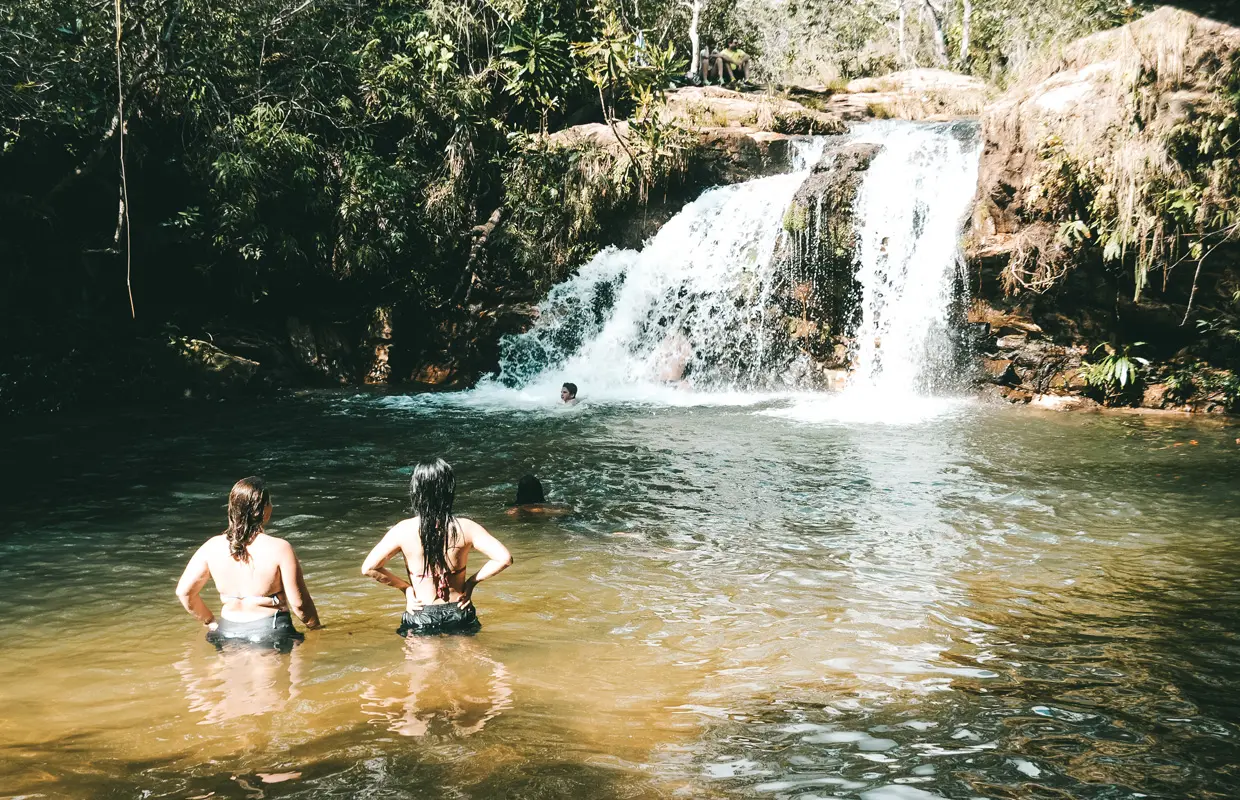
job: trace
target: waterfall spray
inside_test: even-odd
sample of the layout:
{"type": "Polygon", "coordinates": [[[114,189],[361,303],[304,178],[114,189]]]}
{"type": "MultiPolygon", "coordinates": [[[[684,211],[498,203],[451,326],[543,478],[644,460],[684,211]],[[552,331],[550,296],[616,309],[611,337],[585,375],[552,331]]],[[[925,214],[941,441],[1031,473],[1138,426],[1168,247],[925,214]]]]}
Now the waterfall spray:
{"type": "Polygon", "coordinates": [[[768,316],[777,275],[772,256],[784,232],[783,217],[793,196],[822,155],[825,139],[818,137],[793,142],[792,172],[708,190],[669,221],[641,251],[606,249],[581,268],[575,276],[552,289],[532,330],[502,342],[500,384],[543,394],[569,379],[587,387],[593,398],[634,399],[674,386],[690,385],[698,392],[744,391],[778,382],[783,354],[772,348],[772,338],[787,339],[786,334],[770,330],[768,316]]]}
{"type": "Polygon", "coordinates": [[[856,127],[846,141],[880,145],[861,182],[855,202],[856,272],[860,308],[835,316],[850,339],[853,368],[849,385],[839,396],[806,398],[803,393],[817,386],[810,357],[788,328],[793,323],[802,334],[819,335],[807,317],[789,322],[787,293],[798,303],[822,290],[819,274],[822,197],[813,198],[797,219],[786,219],[794,196],[823,156],[825,138],[797,140],[790,172],[706,191],[673,218],[639,251],[607,248],[548,294],[533,328],[501,342],[501,375],[479,386],[482,395],[513,391],[526,400],[555,397],[561,381],[574,381],[591,400],[677,402],[691,394],[697,402],[801,393],[793,406],[767,412],[803,419],[903,419],[908,408],[943,390],[955,362],[951,311],[963,285],[959,233],[976,185],[979,143],[975,123],[879,122],[856,127]],[[801,218],[817,208],[813,229],[801,218]]]}

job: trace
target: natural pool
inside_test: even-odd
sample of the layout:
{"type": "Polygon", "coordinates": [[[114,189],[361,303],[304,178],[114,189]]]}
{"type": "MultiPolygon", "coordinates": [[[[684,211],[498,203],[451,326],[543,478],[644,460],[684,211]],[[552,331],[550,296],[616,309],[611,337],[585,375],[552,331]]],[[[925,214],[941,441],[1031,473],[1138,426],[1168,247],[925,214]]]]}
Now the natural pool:
{"type": "Polygon", "coordinates": [[[0,548],[0,795],[24,797],[833,797],[890,800],[989,798],[1228,798],[1240,795],[1240,432],[1234,423],[1132,416],[1060,415],[962,403],[915,425],[808,423],[765,414],[783,401],[731,406],[606,406],[499,408],[444,399],[319,394],[273,403],[5,421],[6,509],[0,548]],[[252,472],[269,480],[276,504],[273,532],[295,542],[326,625],[290,654],[217,653],[172,595],[176,577],[194,547],[221,528],[228,487],[252,472]],[[484,628],[477,637],[405,641],[395,636],[400,596],[359,576],[361,558],[404,509],[410,460],[442,454],[458,468],[458,510],[486,525],[513,549],[516,565],[476,593],[484,628]],[[503,513],[517,477],[532,470],[573,513],[551,521],[515,518],[503,513]],[[294,773],[300,777],[266,785],[259,774],[294,773]]]}

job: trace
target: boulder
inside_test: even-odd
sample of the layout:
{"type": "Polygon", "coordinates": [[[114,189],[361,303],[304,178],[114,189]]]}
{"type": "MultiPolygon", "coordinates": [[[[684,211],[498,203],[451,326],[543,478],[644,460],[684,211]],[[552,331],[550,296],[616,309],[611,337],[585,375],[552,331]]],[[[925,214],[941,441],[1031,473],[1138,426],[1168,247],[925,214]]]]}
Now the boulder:
{"type": "Polygon", "coordinates": [[[1046,394],[1035,394],[1029,402],[1030,406],[1049,410],[1058,411],[1095,410],[1101,407],[1097,402],[1089,398],[1077,396],[1046,394]]]}
{"type": "Polygon", "coordinates": [[[768,93],[745,93],[714,86],[688,86],[670,91],[666,94],[664,107],[660,112],[664,120],[673,120],[688,129],[705,133],[726,131],[733,135],[788,134],[841,134],[847,129],[839,115],[813,109],[786,97],[768,93]]]}
{"type": "Polygon", "coordinates": [[[881,77],[855,79],[848,84],[845,92],[834,92],[820,107],[850,122],[879,117],[889,117],[912,120],[941,120],[977,115],[985,104],[988,94],[986,82],[974,77],[939,69],[913,69],[900,71],[881,77]]]}
{"type": "MultiPolygon", "coordinates": [[[[791,136],[837,134],[846,132],[846,125],[838,115],[809,108],[788,98],[762,93],[745,93],[714,86],[690,86],[667,91],[665,105],[657,112],[661,120],[673,123],[689,131],[707,151],[716,151],[717,157],[733,165],[735,170],[729,182],[739,181],[786,168],[789,141],[791,136]]],[[[625,152],[618,138],[627,142],[630,136],[630,123],[618,120],[614,126],[603,123],[591,123],[574,126],[549,134],[544,138],[552,145],[571,147],[585,145],[596,146],[620,156],[625,152]]]]}
{"type": "Polygon", "coordinates": [[[980,364],[984,380],[991,383],[1007,385],[1014,385],[1019,383],[1019,379],[1013,367],[1014,362],[1010,359],[982,358],[980,364]]]}
{"type": "Polygon", "coordinates": [[[1140,405],[1144,408],[1157,409],[1166,407],[1168,404],[1168,395],[1170,391],[1169,385],[1165,383],[1156,383],[1144,387],[1140,405]]]}
{"type": "Polygon", "coordinates": [[[1168,164],[1167,135],[1210,97],[1210,83],[1219,65],[1240,52],[1240,29],[1170,7],[1162,7],[1138,21],[1082,39],[1067,47],[1059,58],[1050,59],[1021,75],[1007,91],[984,107],[982,115],[984,145],[969,254],[976,261],[999,259],[1012,267],[1007,271],[1008,289],[1042,292],[1060,279],[1071,254],[1058,232],[1061,225],[1079,214],[1056,189],[1060,164],[1098,165],[1115,184],[1107,190],[1120,195],[1129,188],[1123,180],[1146,181],[1144,170],[1168,164]]]}
{"type": "Polygon", "coordinates": [[[183,396],[187,398],[199,397],[212,398],[238,393],[251,387],[260,368],[259,362],[226,352],[213,343],[205,340],[186,337],[173,337],[167,342],[184,368],[183,382],[185,386],[183,396]]]}

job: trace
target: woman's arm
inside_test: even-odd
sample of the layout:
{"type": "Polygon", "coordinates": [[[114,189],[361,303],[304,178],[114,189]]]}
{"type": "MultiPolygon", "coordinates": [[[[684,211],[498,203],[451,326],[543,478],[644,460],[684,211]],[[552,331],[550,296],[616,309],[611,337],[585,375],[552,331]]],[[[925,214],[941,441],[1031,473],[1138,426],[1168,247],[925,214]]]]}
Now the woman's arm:
{"type": "Polygon", "coordinates": [[[459,603],[464,608],[472,604],[472,591],[477,584],[501,572],[513,564],[513,557],[506,547],[480,525],[469,519],[469,533],[472,547],[487,556],[488,560],[477,572],[466,580],[459,603]]]}
{"type": "Polygon", "coordinates": [[[393,587],[404,592],[412,585],[385,568],[386,563],[401,549],[402,527],[406,522],[402,522],[391,528],[370,552],[364,561],[361,570],[362,574],[375,580],[380,583],[393,587]]]}
{"type": "Polygon", "coordinates": [[[285,547],[280,560],[280,571],[284,594],[291,610],[310,630],[322,627],[317,611],[304,579],[304,575],[299,561],[291,544],[285,542],[285,547]]]}
{"type": "Polygon", "coordinates": [[[200,596],[200,592],[210,577],[210,572],[206,554],[207,544],[203,544],[194,554],[187,565],[177,585],[176,594],[185,610],[209,628],[215,628],[215,617],[200,596]]]}

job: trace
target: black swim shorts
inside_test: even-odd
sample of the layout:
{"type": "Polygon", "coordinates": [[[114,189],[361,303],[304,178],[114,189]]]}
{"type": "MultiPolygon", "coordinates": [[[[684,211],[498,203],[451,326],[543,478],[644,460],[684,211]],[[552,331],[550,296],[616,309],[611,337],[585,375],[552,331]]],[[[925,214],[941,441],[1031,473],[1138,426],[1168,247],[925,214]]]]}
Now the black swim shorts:
{"type": "Polygon", "coordinates": [[[208,632],[207,640],[219,647],[226,643],[249,644],[270,647],[282,648],[304,639],[304,634],[297,630],[288,611],[280,611],[270,617],[244,622],[240,622],[219,618],[217,630],[208,632]]]}
{"type": "Polygon", "coordinates": [[[444,603],[425,606],[417,612],[404,612],[397,633],[402,636],[422,635],[446,633],[463,633],[468,634],[477,632],[481,626],[475,609],[472,605],[463,610],[457,603],[444,603]]]}

